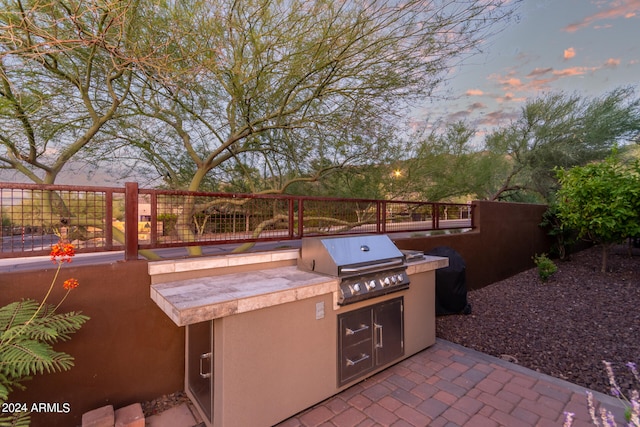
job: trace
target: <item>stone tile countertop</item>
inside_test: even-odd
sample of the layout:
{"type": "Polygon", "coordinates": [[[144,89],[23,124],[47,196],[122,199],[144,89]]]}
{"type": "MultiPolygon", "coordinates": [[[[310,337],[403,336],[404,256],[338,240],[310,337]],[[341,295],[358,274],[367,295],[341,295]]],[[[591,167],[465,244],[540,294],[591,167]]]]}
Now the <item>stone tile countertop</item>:
{"type": "Polygon", "coordinates": [[[183,280],[152,285],[151,290],[151,297],[178,327],[285,303],[337,291],[337,279],[330,277],[303,271],[294,266],[289,266],[248,272],[183,280]]]}
{"type": "MultiPolygon", "coordinates": [[[[285,266],[259,270],[158,283],[151,286],[151,298],[169,317],[177,326],[182,326],[299,300],[330,293],[338,293],[338,278],[300,270],[295,266],[285,266]]],[[[426,256],[424,260],[409,263],[407,273],[412,274],[448,266],[448,258],[426,256]]],[[[219,265],[221,257],[212,257],[210,261],[219,265]]],[[[246,259],[248,264],[252,263],[252,256],[247,254],[246,259]]],[[[297,257],[297,251],[291,251],[290,257],[297,257]]],[[[190,262],[185,260],[176,260],[176,264],[190,262]]],[[[201,260],[201,265],[206,266],[206,260],[201,260]]],[[[150,263],[150,273],[155,268],[150,263]]],[[[165,261],[162,269],[168,268],[165,261]]]]}

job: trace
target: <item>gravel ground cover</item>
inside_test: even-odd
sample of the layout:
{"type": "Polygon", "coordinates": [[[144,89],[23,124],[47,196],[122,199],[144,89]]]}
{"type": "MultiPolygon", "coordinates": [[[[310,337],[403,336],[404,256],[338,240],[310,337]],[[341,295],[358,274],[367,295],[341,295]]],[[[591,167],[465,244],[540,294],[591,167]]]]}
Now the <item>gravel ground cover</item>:
{"type": "Polygon", "coordinates": [[[437,336],[472,349],[505,359],[537,371],[608,394],[610,387],[603,360],[611,362],[619,386],[627,397],[630,390],[640,388],[626,364],[631,361],[640,365],[640,250],[634,248],[630,257],[628,246],[614,247],[609,256],[608,272],[600,273],[601,247],[593,247],[574,254],[566,261],[555,260],[558,270],[545,284],[541,281],[535,268],[477,290],[468,292],[468,299],[472,306],[472,314],[439,316],[436,321],[437,336]]]}
{"type": "Polygon", "coordinates": [[[176,406],[178,406],[184,403],[191,403],[185,392],[175,392],[175,393],[164,395],[150,401],[140,403],[141,404],[145,418],[161,413],[176,406]]]}

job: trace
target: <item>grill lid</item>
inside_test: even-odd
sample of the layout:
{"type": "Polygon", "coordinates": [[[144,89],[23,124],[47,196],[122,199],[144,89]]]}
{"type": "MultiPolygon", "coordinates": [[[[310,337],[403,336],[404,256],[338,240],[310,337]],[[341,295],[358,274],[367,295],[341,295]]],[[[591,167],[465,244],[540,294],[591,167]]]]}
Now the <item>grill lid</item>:
{"type": "Polygon", "coordinates": [[[361,235],[348,237],[315,237],[302,239],[300,258],[298,260],[298,267],[305,270],[336,276],[342,276],[360,274],[373,269],[387,268],[404,264],[404,255],[386,235],[361,235]]]}

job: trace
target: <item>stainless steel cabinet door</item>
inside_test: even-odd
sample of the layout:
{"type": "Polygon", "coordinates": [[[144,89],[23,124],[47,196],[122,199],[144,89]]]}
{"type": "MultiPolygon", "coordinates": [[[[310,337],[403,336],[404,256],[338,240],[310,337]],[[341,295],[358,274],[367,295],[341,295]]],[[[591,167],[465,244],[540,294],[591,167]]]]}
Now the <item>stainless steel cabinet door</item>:
{"type": "Polygon", "coordinates": [[[213,378],[213,321],[208,321],[187,326],[187,386],[192,397],[200,407],[201,410],[211,423],[212,420],[213,406],[212,392],[213,378]]]}
{"type": "Polygon", "coordinates": [[[403,299],[399,298],[376,305],[373,310],[373,314],[374,320],[373,324],[375,356],[376,366],[384,365],[404,355],[403,307],[403,299]]]}

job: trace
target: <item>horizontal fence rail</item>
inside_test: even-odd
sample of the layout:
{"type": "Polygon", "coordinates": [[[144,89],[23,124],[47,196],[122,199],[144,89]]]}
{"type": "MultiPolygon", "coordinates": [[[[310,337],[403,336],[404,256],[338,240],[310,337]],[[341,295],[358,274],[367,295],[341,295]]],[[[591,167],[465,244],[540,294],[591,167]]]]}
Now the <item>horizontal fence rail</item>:
{"type": "Polygon", "coordinates": [[[122,188],[0,183],[0,208],[2,215],[2,247],[0,258],[48,255],[51,245],[61,237],[72,241],[80,252],[125,251],[125,259],[138,259],[138,250],[151,250],[160,248],[213,245],[217,244],[296,240],[304,237],[363,234],[377,234],[473,228],[473,205],[464,204],[386,200],[352,199],[282,195],[237,194],[140,189],[136,183],[128,183],[122,188]]]}

